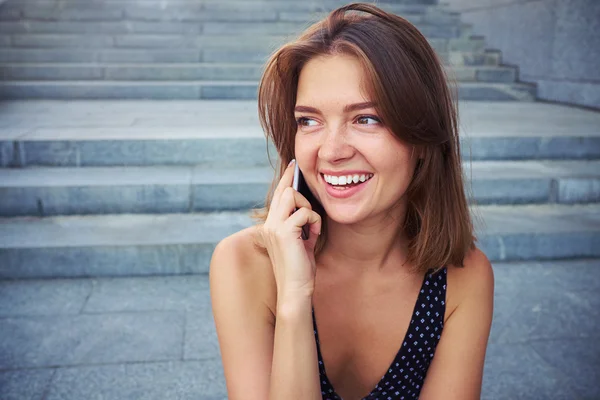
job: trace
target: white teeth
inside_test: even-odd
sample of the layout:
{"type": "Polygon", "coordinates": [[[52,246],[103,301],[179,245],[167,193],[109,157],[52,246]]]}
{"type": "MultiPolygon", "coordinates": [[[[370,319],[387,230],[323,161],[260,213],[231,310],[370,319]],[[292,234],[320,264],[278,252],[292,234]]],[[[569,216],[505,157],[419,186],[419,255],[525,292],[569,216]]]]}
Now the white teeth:
{"type": "Polygon", "coordinates": [[[324,173],[324,180],[328,183],[332,185],[348,185],[353,183],[364,182],[371,178],[374,174],[358,175],[339,176],[325,175],[324,173]]]}

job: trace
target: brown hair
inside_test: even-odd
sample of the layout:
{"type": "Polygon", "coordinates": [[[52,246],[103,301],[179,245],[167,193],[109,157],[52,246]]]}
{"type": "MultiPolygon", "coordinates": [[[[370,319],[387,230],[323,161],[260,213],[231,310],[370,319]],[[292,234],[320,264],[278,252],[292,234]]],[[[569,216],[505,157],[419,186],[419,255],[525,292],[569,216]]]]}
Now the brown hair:
{"type": "MultiPolygon", "coordinates": [[[[408,262],[424,273],[431,268],[437,269],[450,264],[461,266],[468,250],[474,246],[473,226],[463,185],[462,170],[459,143],[457,109],[441,62],[425,37],[407,19],[385,12],[372,4],[354,3],[335,9],[323,20],[312,25],[296,40],[282,46],[268,60],[258,90],[258,105],[260,121],[268,139],[272,140],[279,155],[278,170],[266,199],[266,207],[254,210],[253,219],[264,222],[268,213],[274,190],[288,164],[294,156],[294,146],[297,127],[294,115],[298,81],[301,69],[312,58],[323,55],[348,54],[357,57],[368,78],[368,91],[385,126],[401,140],[420,149],[420,158],[413,179],[407,189],[407,211],[403,228],[409,240],[408,262]]],[[[323,219],[322,233],[318,239],[315,255],[322,250],[327,236],[325,212],[321,207],[319,211],[323,219]]]]}

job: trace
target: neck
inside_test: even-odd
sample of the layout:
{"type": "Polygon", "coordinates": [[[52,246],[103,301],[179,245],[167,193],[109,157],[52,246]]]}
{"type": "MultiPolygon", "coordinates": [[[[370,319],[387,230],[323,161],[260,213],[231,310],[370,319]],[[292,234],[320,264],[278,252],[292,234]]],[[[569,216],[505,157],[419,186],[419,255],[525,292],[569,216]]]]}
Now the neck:
{"type": "Polygon", "coordinates": [[[335,270],[355,276],[378,275],[385,274],[389,272],[398,272],[399,267],[408,271],[408,266],[404,264],[407,258],[407,248],[408,242],[402,230],[406,207],[401,207],[393,212],[373,217],[356,224],[339,224],[327,217],[327,241],[320,258],[324,264],[330,266],[326,269],[335,270]]]}

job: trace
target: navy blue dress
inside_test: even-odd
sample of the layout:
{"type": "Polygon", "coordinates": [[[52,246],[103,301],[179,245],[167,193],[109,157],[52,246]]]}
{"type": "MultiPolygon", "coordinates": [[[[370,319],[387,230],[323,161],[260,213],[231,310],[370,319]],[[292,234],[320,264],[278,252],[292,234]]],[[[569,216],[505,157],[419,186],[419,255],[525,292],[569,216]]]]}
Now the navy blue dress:
{"type": "MultiPolygon", "coordinates": [[[[420,292],[413,310],[411,321],[401,346],[392,363],[386,373],[375,387],[363,400],[394,400],[417,399],[421,390],[427,371],[442,333],[444,323],[447,275],[447,268],[445,267],[433,274],[433,269],[428,270],[424,277],[420,292]]],[[[317,327],[313,308],[312,312],[314,330],[318,355],[319,369],[322,396],[322,400],[343,400],[335,391],[327,376],[320,349],[317,327]]]]}

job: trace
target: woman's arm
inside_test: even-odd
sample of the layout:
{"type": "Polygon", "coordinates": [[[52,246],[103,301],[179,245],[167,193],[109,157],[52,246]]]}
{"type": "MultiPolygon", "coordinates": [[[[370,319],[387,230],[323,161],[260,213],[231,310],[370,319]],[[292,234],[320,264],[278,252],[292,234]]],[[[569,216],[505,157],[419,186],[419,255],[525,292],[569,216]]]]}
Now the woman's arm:
{"type": "Polygon", "coordinates": [[[265,286],[265,269],[263,265],[258,265],[247,249],[250,238],[241,232],[222,240],[213,253],[210,268],[210,288],[213,312],[221,353],[229,400],[302,399],[321,400],[315,338],[313,332],[310,297],[298,296],[286,299],[278,299],[276,320],[266,301],[265,286]]]}
{"type": "Polygon", "coordinates": [[[300,295],[296,298],[288,299],[278,299],[273,358],[269,399],[300,399],[321,400],[321,396],[316,345],[312,322],[312,296],[304,296],[300,295]]]}

